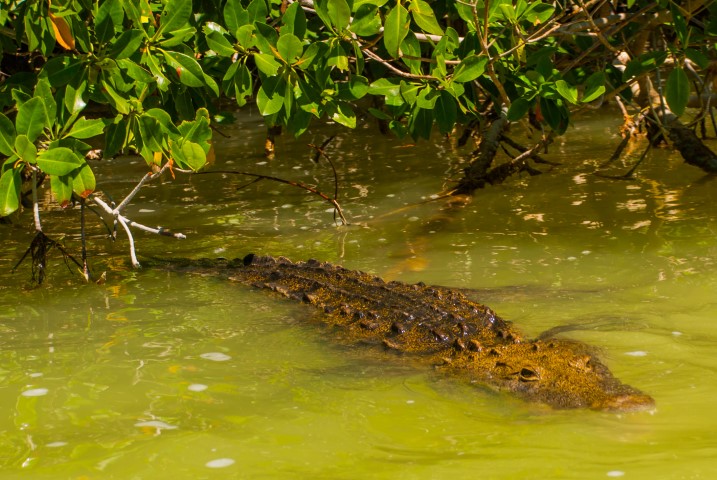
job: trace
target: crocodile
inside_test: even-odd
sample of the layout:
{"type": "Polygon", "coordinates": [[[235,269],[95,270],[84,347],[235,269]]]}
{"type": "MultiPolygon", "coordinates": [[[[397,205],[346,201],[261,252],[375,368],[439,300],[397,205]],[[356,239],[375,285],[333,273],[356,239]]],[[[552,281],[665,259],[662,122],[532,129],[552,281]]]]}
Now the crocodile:
{"type": "Polygon", "coordinates": [[[503,319],[486,306],[471,300],[460,291],[422,283],[408,284],[397,281],[386,281],[374,275],[315,260],[295,263],[285,258],[250,254],[243,258],[225,259],[172,260],[161,263],[165,269],[190,272],[220,278],[266,290],[314,307],[322,312],[321,321],[335,331],[340,342],[367,344],[394,351],[402,357],[420,361],[473,383],[509,392],[523,399],[558,409],[584,408],[620,412],[654,409],[655,403],[652,397],[618,380],[594,354],[594,349],[581,342],[555,338],[525,339],[512,323],[503,319]]]}

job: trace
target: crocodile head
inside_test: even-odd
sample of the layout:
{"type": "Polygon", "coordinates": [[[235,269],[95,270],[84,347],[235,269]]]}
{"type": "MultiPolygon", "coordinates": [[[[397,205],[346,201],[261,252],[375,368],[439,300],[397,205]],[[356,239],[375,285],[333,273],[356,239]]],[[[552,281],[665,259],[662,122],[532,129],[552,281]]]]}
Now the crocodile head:
{"type": "Polygon", "coordinates": [[[527,400],[539,402],[559,409],[580,408],[589,408],[598,410],[621,411],[651,410],[656,405],[651,397],[628,385],[621,383],[582,343],[559,340],[537,340],[530,342],[498,345],[466,360],[473,364],[468,368],[478,372],[483,379],[502,390],[507,390],[527,400]]]}

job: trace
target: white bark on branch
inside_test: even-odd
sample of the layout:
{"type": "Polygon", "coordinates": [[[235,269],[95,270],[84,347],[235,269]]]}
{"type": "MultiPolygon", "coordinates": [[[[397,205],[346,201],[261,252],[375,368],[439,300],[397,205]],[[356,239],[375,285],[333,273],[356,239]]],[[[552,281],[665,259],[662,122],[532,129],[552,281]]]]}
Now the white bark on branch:
{"type": "Polygon", "coordinates": [[[153,228],[133,221],[122,214],[122,210],[128,205],[131,200],[138,192],[143,185],[159,176],[171,166],[167,161],[159,171],[146,174],[142,178],[134,188],[122,201],[119,205],[113,208],[97,196],[93,196],[92,200],[108,214],[110,215],[122,226],[126,233],[130,244],[130,254],[132,265],[136,268],[142,267],[137,259],[134,239],[130,227],[135,228],[150,233],[168,236],[179,239],[186,239],[185,235],[181,233],[173,233],[166,230],[161,227],[153,228]]]}

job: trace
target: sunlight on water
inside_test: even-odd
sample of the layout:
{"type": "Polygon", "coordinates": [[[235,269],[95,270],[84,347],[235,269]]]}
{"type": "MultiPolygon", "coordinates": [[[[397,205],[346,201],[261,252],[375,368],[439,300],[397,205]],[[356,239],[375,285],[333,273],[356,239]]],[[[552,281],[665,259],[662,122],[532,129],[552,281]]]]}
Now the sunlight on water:
{"type": "MultiPolygon", "coordinates": [[[[468,150],[457,152],[444,142],[416,147],[393,140],[379,142],[373,130],[340,135],[327,149],[341,174],[341,205],[354,225],[336,228],[328,205],[307,192],[267,182],[246,186],[246,179],[209,175],[150,185],[131,208],[132,219],[184,231],[187,241],[137,235],[140,256],[241,256],[250,252],[329,260],[391,278],[452,286],[485,303],[533,337],[544,332],[593,344],[617,377],[655,397],[655,412],[618,414],[584,411],[556,411],[420,368],[384,352],[335,345],[307,309],[257,291],[208,278],[128,269],[126,241],[107,245],[100,225],[90,226],[94,267],[108,274],[105,285],[83,285],[55,256],[47,285],[31,290],[28,266],[7,274],[30,240],[23,225],[0,228],[4,251],[0,266],[0,446],[0,478],[469,479],[710,479],[717,469],[717,415],[713,404],[717,394],[717,231],[715,182],[664,151],[657,151],[632,181],[596,177],[593,170],[613,151],[616,129],[597,118],[593,126],[572,132],[553,148],[564,165],[538,177],[517,178],[477,193],[469,204],[458,207],[419,203],[453,184],[468,150]]],[[[306,142],[321,143],[327,131],[302,140],[282,138],[277,159],[267,163],[260,155],[263,130],[256,118],[242,118],[243,129],[216,147],[218,161],[334,190],[330,169],[312,164],[306,142]]],[[[118,196],[129,190],[144,168],[139,161],[108,187],[118,196]]],[[[45,212],[48,234],[76,221],[76,211],[45,212]]],[[[64,241],[72,251],[78,250],[76,231],[64,241]]],[[[108,161],[109,169],[130,163],[130,159],[108,161]]],[[[630,167],[625,164],[612,166],[614,175],[630,167]]]]}

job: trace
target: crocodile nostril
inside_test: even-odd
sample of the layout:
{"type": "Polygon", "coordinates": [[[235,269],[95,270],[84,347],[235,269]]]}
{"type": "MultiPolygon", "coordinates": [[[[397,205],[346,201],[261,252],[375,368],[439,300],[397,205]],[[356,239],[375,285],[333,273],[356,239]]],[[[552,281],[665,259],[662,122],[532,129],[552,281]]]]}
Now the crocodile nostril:
{"type": "Polygon", "coordinates": [[[532,382],[539,381],[540,377],[539,373],[535,370],[528,368],[523,367],[520,371],[518,375],[520,381],[527,382],[532,382]]]}

